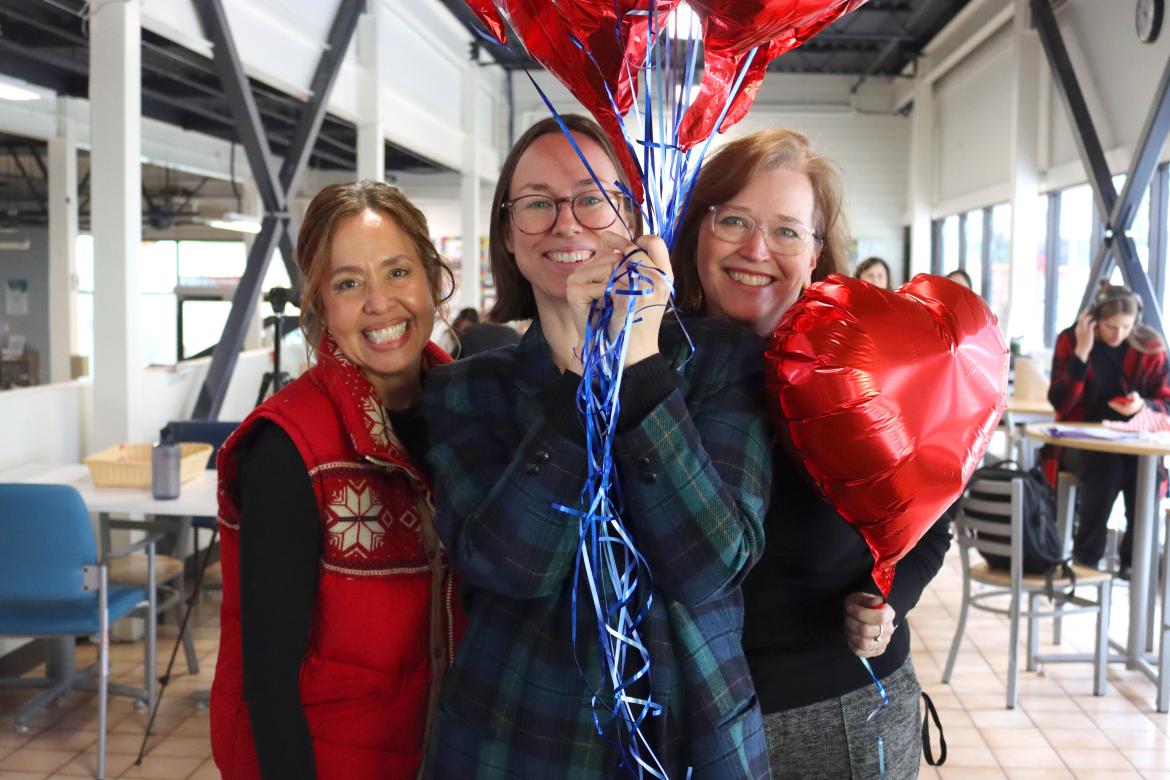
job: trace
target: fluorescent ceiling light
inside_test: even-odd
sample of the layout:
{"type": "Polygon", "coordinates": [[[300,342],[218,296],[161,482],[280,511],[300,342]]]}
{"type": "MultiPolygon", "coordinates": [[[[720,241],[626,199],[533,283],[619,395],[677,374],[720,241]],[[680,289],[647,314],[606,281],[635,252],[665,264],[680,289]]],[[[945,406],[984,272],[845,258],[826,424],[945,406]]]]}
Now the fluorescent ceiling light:
{"type": "Polygon", "coordinates": [[[231,212],[227,212],[220,218],[205,219],[201,221],[208,226],[219,229],[250,234],[258,234],[261,229],[261,224],[259,219],[253,216],[231,212]]]}
{"type": "Polygon", "coordinates": [[[7,83],[0,82],[0,100],[17,101],[31,101],[40,99],[40,95],[33,91],[7,83]]]}

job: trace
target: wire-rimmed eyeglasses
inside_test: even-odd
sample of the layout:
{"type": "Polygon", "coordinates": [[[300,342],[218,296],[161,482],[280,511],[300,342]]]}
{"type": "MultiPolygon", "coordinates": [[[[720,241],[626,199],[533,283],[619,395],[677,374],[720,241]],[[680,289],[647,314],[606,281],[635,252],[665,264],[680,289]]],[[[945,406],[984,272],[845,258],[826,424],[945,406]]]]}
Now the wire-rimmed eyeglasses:
{"type": "Polygon", "coordinates": [[[740,210],[726,206],[710,206],[708,210],[711,214],[710,227],[713,234],[718,238],[727,242],[740,244],[748,241],[757,229],[764,234],[766,244],[770,250],[778,254],[788,256],[800,254],[808,247],[810,241],[821,242],[823,238],[817,234],[814,229],[796,220],[782,219],[773,224],[758,221],[740,210]]]}

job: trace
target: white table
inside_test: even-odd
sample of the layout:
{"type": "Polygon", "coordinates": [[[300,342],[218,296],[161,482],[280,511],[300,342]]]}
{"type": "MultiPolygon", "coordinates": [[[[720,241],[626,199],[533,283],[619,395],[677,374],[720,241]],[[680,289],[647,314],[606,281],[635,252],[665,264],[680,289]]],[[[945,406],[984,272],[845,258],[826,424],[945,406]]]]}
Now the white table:
{"type": "Polygon", "coordinates": [[[191,481],[181,484],[179,498],[172,500],[155,500],[149,489],[96,487],[93,483],[87,467],[83,464],[55,464],[31,463],[0,471],[0,482],[12,482],[69,485],[77,489],[90,512],[106,514],[117,513],[163,516],[213,516],[217,515],[216,474],[211,470],[205,471],[191,481]]]}
{"type": "MultiPolygon", "coordinates": [[[[184,541],[189,535],[190,517],[215,516],[217,512],[217,476],[214,470],[205,470],[192,480],[181,484],[179,498],[172,500],[156,500],[149,489],[96,487],[85,464],[60,464],[30,463],[0,471],[0,482],[69,485],[78,490],[88,510],[100,516],[101,555],[110,550],[109,514],[125,514],[167,518],[178,523],[171,531],[178,533],[175,552],[177,556],[185,554],[184,541]]],[[[71,684],[75,676],[73,640],[49,640],[46,664],[46,676],[71,684]]],[[[188,665],[194,664],[193,646],[188,650],[188,665]]],[[[144,519],[143,527],[153,531],[150,521],[144,519]]]]}
{"type": "MultiPolygon", "coordinates": [[[[1137,438],[1121,440],[1051,435],[1052,425],[1032,424],[1025,427],[1025,434],[1030,439],[1061,447],[1138,456],[1138,469],[1132,534],[1133,538],[1132,570],[1129,589],[1130,601],[1129,629],[1126,647],[1128,667],[1141,671],[1157,685],[1157,711],[1170,712],[1170,654],[1167,647],[1167,601],[1170,597],[1170,577],[1166,577],[1163,595],[1163,630],[1158,665],[1152,667],[1146,658],[1148,630],[1158,595],[1157,590],[1157,464],[1165,456],[1170,455],[1170,436],[1134,434],[1137,438]]],[[[1057,427],[1066,430],[1080,430],[1090,435],[1106,430],[1100,423],[1065,423],[1057,427]]]]}

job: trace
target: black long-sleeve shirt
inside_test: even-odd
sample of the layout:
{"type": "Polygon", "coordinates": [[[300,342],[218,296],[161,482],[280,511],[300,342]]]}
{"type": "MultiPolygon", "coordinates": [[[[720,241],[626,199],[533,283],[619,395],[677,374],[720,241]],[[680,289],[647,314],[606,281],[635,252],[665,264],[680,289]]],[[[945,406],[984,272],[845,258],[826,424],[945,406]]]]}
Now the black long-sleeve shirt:
{"type": "MultiPolygon", "coordinates": [[[[746,612],[743,644],[764,713],[782,711],[834,698],[873,683],[869,675],[847,644],[844,626],[844,598],[852,592],[879,593],[871,578],[873,557],[860,533],[844,519],[808,484],[783,449],[776,448],[771,501],[765,523],[765,551],[743,585],[746,612]]],[[[916,605],[924,589],[938,571],[951,541],[947,519],[937,521],[898,566],[888,601],[896,613],[894,634],[884,654],[869,660],[880,678],[900,667],[909,654],[909,629],[904,624],[907,613],[916,605]]]]}
{"type": "Polygon", "coordinates": [[[299,673],[307,650],[322,549],[322,540],[315,496],[305,466],[293,442],[279,426],[266,422],[239,457],[238,498],[241,511],[240,534],[240,582],[242,647],[244,690],[255,747],[263,776],[277,780],[310,780],[316,776],[313,748],[299,693],[299,673]]]}

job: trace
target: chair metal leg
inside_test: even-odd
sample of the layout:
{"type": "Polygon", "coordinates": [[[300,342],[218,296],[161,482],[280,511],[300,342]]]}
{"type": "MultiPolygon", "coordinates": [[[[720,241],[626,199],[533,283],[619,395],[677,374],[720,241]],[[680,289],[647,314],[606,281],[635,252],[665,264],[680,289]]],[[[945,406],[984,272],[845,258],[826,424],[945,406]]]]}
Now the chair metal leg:
{"type": "Polygon", "coordinates": [[[1020,604],[1021,594],[1017,591],[1013,591],[1011,598],[1011,603],[1009,615],[1010,625],[1009,629],[1008,680],[1006,698],[1006,709],[1014,709],[1017,702],[1017,692],[1019,637],[1020,604]]]}
{"type": "Polygon", "coordinates": [[[146,635],[144,639],[144,686],[146,693],[146,706],[149,712],[153,707],[157,697],[157,612],[153,599],[147,608],[146,627],[146,635]]]}
{"type": "Polygon", "coordinates": [[[1094,695],[1101,696],[1105,694],[1106,680],[1106,672],[1109,659],[1109,625],[1111,609],[1112,580],[1108,580],[1098,586],[1098,601],[1099,607],[1097,621],[1097,631],[1094,656],[1094,695]]]}
{"type": "Polygon", "coordinates": [[[1157,613],[1157,604],[1158,600],[1156,596],[1159,590],[1159,575],[1161,552],[1158,540],[1158,530],[1156,524],[1153,530],[1154,537],[1150,555],[1149,578],[1149,592],[1151,596],[1148,603],[1147,616],[1147,632],[1145,650],[1147,654],[1153,653],[1155,646],[1155,639],[1158,632],[1157,613]]]}
{"type": "MultiPolygon", "coordinates": [[[[1061,538],[1061,555],[1066,558],[1072,555],[1072,537],[1079,480],[1075,475],[1069,472],[1060,472],[1058,476],[1056,513],[1059,534],[1061,538]]],[[[1053,643],[1057,645],[1061,644],[1063,620],[1061,615],[1057,614],[1053,621],[1053,643]]]]}
{"type": "Polygon", "coordinates": [[[1036,671],[1037,665],[1036,658],[1039,653],[1039,632],[1038,619],[1036,615],[1038,594],[1031,592],[1028,596],[1027,654],[1025,667],[1027,671],[1036,671]]]}
{"type": "Polygon", "coordinates": [[[941,681],[944,684],[948,684],[950,680],[961,642],[965,632],[965,627],[968,615],[971,583],[968,577],[964,576],[964,585],[961,605],[955,635],[948,656],[941,681]]]}
{"type": "Polygon", "coordinates": [[[104,780],[106,759],[109,669],[109,628],[107,568],[103,564],[99,571],[99,609],[100,639],[98,669],[98,689],[99,727],[97,780],[104,780]]]}
{"type": "Polygon", "coordinates": [[[1170,514],[1166,519],[1166,533],[1162,561],[1163,565],[1162,576],[1162,613],[1158,668],[1158,688],[1155,707],[1160,714],[1170,711],[1170,514]]]}

